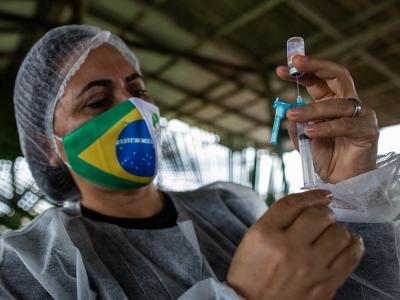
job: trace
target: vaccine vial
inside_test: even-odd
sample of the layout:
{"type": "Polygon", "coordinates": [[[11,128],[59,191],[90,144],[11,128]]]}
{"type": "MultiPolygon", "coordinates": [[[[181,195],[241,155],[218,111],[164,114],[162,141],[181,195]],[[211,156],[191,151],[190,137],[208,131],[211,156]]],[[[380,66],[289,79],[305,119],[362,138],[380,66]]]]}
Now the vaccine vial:
{"type": "Polygon", "coordinates": [[[303,75],[303,73],[298,71],[293,65],[293,57],[297,55],[305,56],[305,48],[304,39],[301,37],[291,37],[291,38],[287,40],[287,64],[289,67],[289,72],[290,76],[295,77],[299,77],[303,75]]]}

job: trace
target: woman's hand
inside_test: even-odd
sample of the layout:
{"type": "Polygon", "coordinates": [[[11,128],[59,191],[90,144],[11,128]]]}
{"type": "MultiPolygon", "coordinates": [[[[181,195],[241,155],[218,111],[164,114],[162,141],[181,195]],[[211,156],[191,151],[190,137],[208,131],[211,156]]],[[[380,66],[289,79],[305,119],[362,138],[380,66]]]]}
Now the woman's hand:
{"type": "Polygon", "coordinates": [[[226,283],[247,299],[268,300],[282,299],[289,300],[330,300],[338,289],[360,262],[364,251],[363,241],[358,237],[352,236],[343,225],[336,224],[334,214],[327,206],[330,202],[330,192],[322,190],[315,190],[304,193],[289,195],[274,204],[248,231],[239,245],[231,263],[226,283]]]}
{"type": "MultiPolygon", "coordinates": [[[[351,76],[346,68],[332,62],[307,57],[297,56],[293,59],[294,66],[305,75],[299,78],[299,83],[306,86],[307,90],[315,102],[305,107],[294,108],[287,111],[289,135],[298,149],[296,122],[313,122],[305,128],[305,134],[311,138],[312,151],[315,169],[319,176],[326,182],[335,183],[358,175],[376,168],[377,147],[379,131],[375,112],[364,104],[358,117],[352,118],[355,108],[354,102],[345,99],[350,97],[359,99],[351,76]]],[[[279,66],[276,71],[278,76],[284,80],[297,81],[289,75],[287,66],[279,66]]]]}

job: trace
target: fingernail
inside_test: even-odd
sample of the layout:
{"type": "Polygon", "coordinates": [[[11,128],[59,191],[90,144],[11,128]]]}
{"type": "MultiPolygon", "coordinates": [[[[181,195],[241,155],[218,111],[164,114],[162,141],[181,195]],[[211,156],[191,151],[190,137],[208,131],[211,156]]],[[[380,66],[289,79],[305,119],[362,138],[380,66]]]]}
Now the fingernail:
{"type": "Polygon", "coordinates": [[[308,61],[308,57],[307,56],[297,55],[294,59],[299,61],[300,62],[306,62],[308,61]]]}
{"type": "Polygon", "coordinates": [[[318,129],[318,125],[313,124],[311,125],[307,125],[304,127],[304,131],[310,133],[318,131],[319,127],[318,129]]]}
{"type": "Polygon", "coordinates": [[[287,111],[288,113],[291,117],[295,117],[300,115],[302,114],[304,110],[303,107],[295,107],[297,108],[292,108],[287,111]]]}
{"type": "Polygon", "coordinates": [[[323,192],[326,198],[331,199],[333,198],[333,195],[331,191],[327,190],[323,190],[323,192]]]}

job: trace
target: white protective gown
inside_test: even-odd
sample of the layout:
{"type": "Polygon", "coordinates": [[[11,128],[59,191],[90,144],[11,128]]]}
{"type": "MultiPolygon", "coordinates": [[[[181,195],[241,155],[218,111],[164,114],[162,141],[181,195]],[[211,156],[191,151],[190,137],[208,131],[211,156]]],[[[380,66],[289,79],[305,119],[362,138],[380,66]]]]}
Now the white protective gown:
{"type": "MultiPolygon", "coordinates": [[[[77,214],[66,213],[62,208],[49,209],[24,228],[6,234],[0,238],[0,299],[196,299],[200,300],[223,299],[243,299],[224,283],[234,251],[248,228],[267,208],[251,189],[232,183],[218,182],[190,192],[168,192],[178,212],[178,225],[170,228],[151,230],[130,229],[107,223],[94,221],[77,214]]],[[[321,186],[332,190],[336,199],[333,205],[339,220],[348,223],[350,230],[363,236],[366,247],[366,254],[361,264],[338,292],[335,299],[346,300],[375,300],[400,299],[398,247],[399,234],[397,218],[399,213],[400,185],[399,174],[400,158],[393,154],[379,159],[379,169],[353,178],[339,184],[321,186]]]]}

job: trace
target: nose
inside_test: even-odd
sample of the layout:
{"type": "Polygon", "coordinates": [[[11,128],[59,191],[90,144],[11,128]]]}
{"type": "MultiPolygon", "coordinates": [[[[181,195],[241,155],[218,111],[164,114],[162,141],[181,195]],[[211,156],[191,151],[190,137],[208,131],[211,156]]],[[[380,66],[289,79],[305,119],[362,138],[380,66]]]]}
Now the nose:
{"type": "Polygon", "coordinates": [[[115,102],[115,104],[118,104],[131,97],[131,95],[129,91],[127,90],[125,86],[119,86],[115,88],[113,92],[114,95],[113,95],[115,102]]]}

